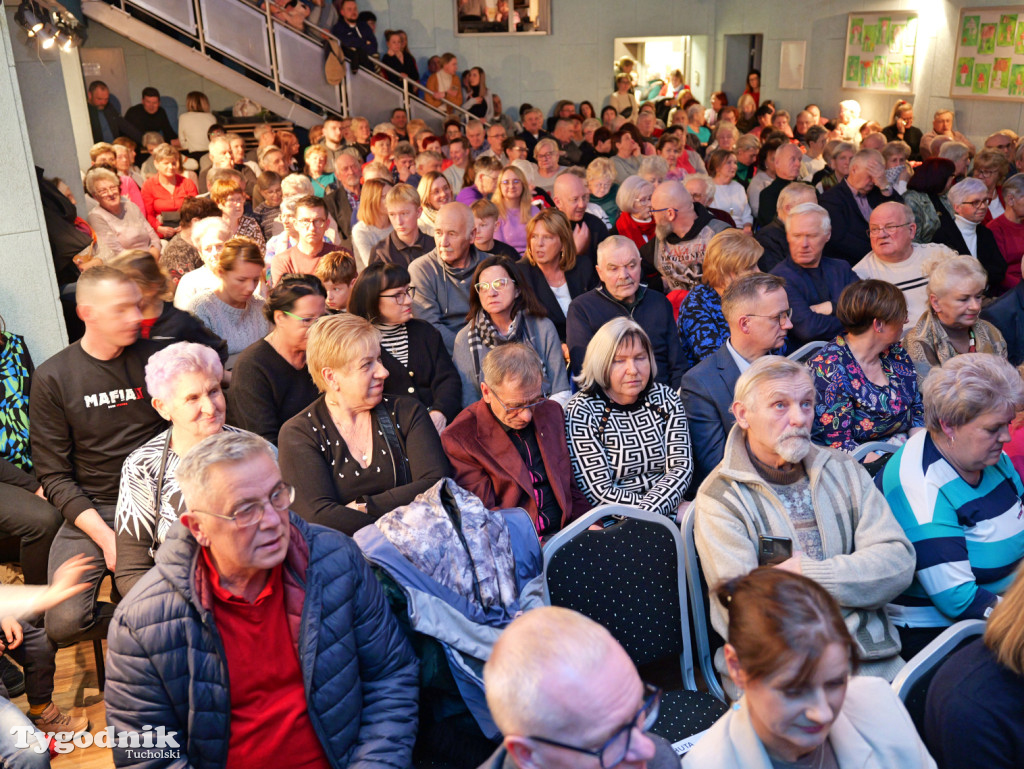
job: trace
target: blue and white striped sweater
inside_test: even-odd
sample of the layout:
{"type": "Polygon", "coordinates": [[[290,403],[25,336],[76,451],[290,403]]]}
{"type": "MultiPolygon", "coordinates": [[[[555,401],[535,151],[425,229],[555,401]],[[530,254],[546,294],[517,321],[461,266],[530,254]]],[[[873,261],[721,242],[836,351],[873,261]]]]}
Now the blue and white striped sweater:
{"type": "Polygon", "coordinates": [[[970,486],[940,454],[930,436],[924,431],[911,438],[875,479],[916,551],[916,573],[911,586],[888,607],[895,624],[916,627],[941,627],[963,619],[983,619],[1012,581],[1016,566],[1024,555],[1024,511],[1020,498],[1024,488],[1008,457],[1004,453],[996,465],[986,468],[978,485],[970,486]]]}

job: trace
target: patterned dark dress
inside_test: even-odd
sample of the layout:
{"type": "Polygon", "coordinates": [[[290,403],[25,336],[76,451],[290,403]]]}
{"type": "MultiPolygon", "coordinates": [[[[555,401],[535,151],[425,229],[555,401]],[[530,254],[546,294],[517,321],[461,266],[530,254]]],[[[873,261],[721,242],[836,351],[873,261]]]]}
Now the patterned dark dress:
{"type": "Polygon", "coordinates": [[[719,349],[731,335],[722,311],[721,298],[715,290],[706,284],[702,283],[694,287],[686,297],[681,306],[677,322],[677,326],[681,344],[690,368],[696,365],[719,349]]]}
{"type": "Polygon", "coordinates": [[[0,456],[28,472],[32,467],[29,441],[29,419],[28,404],[30,380],[34,367],[23,337],[4,331],[0,331],[0,412],[0,456]]]}

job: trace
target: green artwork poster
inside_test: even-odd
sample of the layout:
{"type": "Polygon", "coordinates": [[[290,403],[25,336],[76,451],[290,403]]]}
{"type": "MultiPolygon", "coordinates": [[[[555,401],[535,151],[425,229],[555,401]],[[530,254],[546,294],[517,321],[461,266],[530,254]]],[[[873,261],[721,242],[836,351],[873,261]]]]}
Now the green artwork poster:
{"type": "Polygon", "coordinates": [[[1011,68],[1009,79],[1009,96],[1024,96],[1024,64],[1013,64],[1011,68]]]}
{"type": "Polygon", "coordinates": [[[996,91],[1006,91],[1009,84],[1009,78],[1011,63],[1011,59],[1007,57],[1005,58],[996,58],[993,65],[991,81],[991,90],[996,91]]]}
{"type": "Polygon", "coordinates": [[[978,53],[983,55],[986,54],[993,54],[995,51],[995,43],[996,39],[997,25],[993,24],[981,24],[980,39],[978,47],[978,53]]]}
{"type": "Polygon", "coordinates": [[[861,71],[859,81],[861,87],[868,87],[871,83],[871,77],[873,69],[873,62],[869,59],[861,59],[861,71]]]}
{"type": "Polygon", "coordinates": [[[901,24],[894,24],[890,26],[889,47],[890,54],[898,54],[903,52],[903,38],[906,27],[901,24]]]}
{"type": "Polygon", "coordinates": [[[903,56],[903,62],[900,74],[900,82],[909,85],[912,79],[914,62],[914,56],[903,56]]]}
{"type": "Polygon", "coordinates": [[[980,16],[965,16],[961,33],[961,46],[966,47],[973,47],[978,45],[979,41],[980,16]]]}
{"type": "Polygon", "coordinates": [[[1024,21],[1019,21],[1017,25],[1015,44],[1015,54],[1024,55],[1024,21]]]}
{"type": "Polygon", "coordinates": [[[989,63],[975,63],[971,92],[975,94],[988,95],[989,91],[992,65],[989,63]]]}
{"type": "Polygon", "coordinates": [[[1015,30],[1018,18],[1016,14],[1002,14],[1000,18],[998,29],[997,45],[1000,47],[1008,47],[1014,45],[1015,30]]]}
{"type": "Polygon", "coordinates": [[[862,50],[865,52],[874,52],[878,38],[878,25],[871,25],[865,27],[863,31],[863,35],[862,50]]]}
{"type": "Polygon", "coordinates": [[[891,22],[891,18],[887,17],[882,17],[877,20],[878,30],[878,34],[877,43],[881,45],[888,44],[891,22]]]}
{"type": "Polygon", "coordinates": [[[876,84],[884,84],[885,80],[885,64],[886,62],[884,57],[879,56],[874,58],[873,66],[872,81],[876,84]]]}
{"type": "Polygon", "coordinates": [[[974,65],[974,57],[962,57],[957,61],[956,80],[956,87],[961,88],[970,88],[972,84],[972,80],[974,65]]]}
{"type": "Polygon", "coordinates": [[[856,56],[848,57],[845,80],[847,81],[856,83],[859,79],[860,67],[860,59],[856,56]]]}
{"type": "MultiPolygon", "coordinates": [[[[855,18],[850,21],[849,39],[848,44],[851,46],[861,46],[863,34],[863,18],[855,18]]],[[[855,80],[857,78],[851,78],[855,80]]]]}
{"type": "Polygon", "coordinates": [[[898,88],[900,83],[900,77],[901,64],[897,62],[886,62],[885,83],[886,88],[893,89],[898,88]]]}

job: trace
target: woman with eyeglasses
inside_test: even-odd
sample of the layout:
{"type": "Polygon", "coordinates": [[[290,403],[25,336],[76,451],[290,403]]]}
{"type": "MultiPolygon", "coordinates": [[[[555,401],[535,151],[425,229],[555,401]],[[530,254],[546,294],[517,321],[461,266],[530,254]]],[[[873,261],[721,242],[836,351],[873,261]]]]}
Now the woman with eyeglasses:
{"type": "Polygon", "coordinates": [[[984,299],[987,276],[976,258],[966,255],[947,257],[937,255],[924,262],[922,272],[927,276],[928,308],[904,338],[904,345],[914,362],[920,388],[932,368],[941,366],[958,355],[970,353],[991,353],[1006,359],[1007,345],[1000,331],[989,322],[979,318],[984,299]]]}
{"type": "Polygon", "coordinates": [[[1015,570],[1024,557],[1024,486],[1004,447],[1011,439],[1009,425],[1024,407],[1024,384],[1018,371],[1002,358],[988,354],[961,355],[932,370],[922,386],[926,430],[913,436],[889,461],[876,481],[915,551],[917,563],[914,581],[886,607],[900,636],[903,657],[908,660],[948,626],[965,619],[986,619],[1012,582],[1015,570]]]}
{"type": "Polygon", "coordinates": [[[556,178],[565,169],[559,165],[559,145],[553,138],[544,138],[539,141],[534,149],[534,156],[537,166],[533,179],[535,186],[551,194],[556,178]]]}
{"type": "Polygon", "coordinates": [[[913,362],[900,342],[907,316],[907,306],[903,291],[889,282],[871,279],[849,285],[843,291],[837,303],[836,316],[845,330],[808,362],[813,376],[816,395],[812,440],[816,443],[847,452],[854,452],[860,444],[876,441],[900,444],[924,429],[923,406],[913,362]]]}
{"type": "Polygon", "coordinates": [[[96,253],[101,258],[109,258],[125,250],[134,249],[148,250],[158,259],[161,252],[160,238],[139,208],[120,193],[120,181],[116,173],[102,167],[96,167],[89,170],[85,178],[86,192],[100,204],[91,210],[86,218],[96,235],[96,253]]]}
{"type": "Polygon", "coordinates": [[[270,329],[270,322],[264,313],[265,301],[257,292],[261,285],[265,268],[264,259],[257,243],[250,238],[235,236],[225,243],[214,269],[219,284],[217,288],[197,295],[191,299],[186,309],[217,335],[227,342],[228,356],[225,366],[231,371],[238,355],[252,344],[265,336],[270,329]]]}
{"type": "Polygon", "coordinates": [[[683,759],[683,769],[777,769],[795,767],[814,769],[934,769],[935,765],[902,703],[888,684],[880,678],[856,676],[859,653],[836,602],[823,587],[811,579],[776,568],[763,567],[714,588],[713,595],[728,611],[728,642],[723,649],[730,676],[743,694],[683,759]]]}
{"type": "Polygon", "coordinates": [[[228,228],[231,237],[240,236],[250,238],[256,242],[262,253],[265,249],[266,243],[260,223],[252,217],[244,215],[244,210],[246,198],[243,188],[233,179],[215,179],[210,186],[210,198],[216,203],[222,214],[223,219],[228,228]]]}
{"type": "Polygon", "coordinates": [[[475,269],[471,285],[467,323],[456,336],[453,359],[462,381],[462,406],[467,407],[481,398],[482,364],[490,350],[501,345],[516,342],[527,344],[537,352],[543,364],[543,392],[562,406],[567,403],[571,394],[561,343],[554,325],[528,284],[523,281],[514,263],[505,256],[491,256],[482,260],[475,269]]]}
{"type": "Polygon", "coordinates": [[[648,335],[634,320],[619,316],[604,324],[589,342],[577,382],[580,388],[566,406],[566,431],[575,480],[591,505],[624,504],[671,517],[676,516],[693,471],[688,424],[682,401],[675,390],[654,380],[657,373],[656,364],[648,335]]]}
{"type": "Polygon", "coordinates": [[[527,242],[526,231],[526,223],[540,211],[539,207],[532,204],[531,191],[528,180],[522,170],[514,165],[509,165],[502,170],[499,176],[498,186],[491,199],[499,211],[498,224],[493,235],[496,239],[511,246],[522,256],[525,251],[527,242]]]}
{"type": "Polygon", "coordinates": [[[980,180],[985,183],[987,189],[989,204],[984,221],[986,225],[1005,211],[1001,186],[1011,171],[1010,162],[1004,153],[993,149],[983,149],[974,157],[970,176],[980,180]]]}
{"type": "Polygon", "coordinates": [[[968,177],[949,188],[948,198],[955,215],[941,217],[940,224],[933,237],[932,242],[947,246],[960,254],[975,257],[987,274],[986,296],[999,296],[1007,269],[1007,261],[1000,252],[994,236],[984,223],[990,205],[988,188],[982,180],[968,177]]]}
{"type": "Polygon", "coordinates": [[[442,431],[460,413],[462,398],[462,385],[450,355],[439,332],[428,322],[412,317],[412,307],[416,289],[410,285],[410,276],[406,267],[395,263],[374,262],[362,272],[353,285],[348,303],[348,311],[371,322],[381,334],[381,362],[389,373],[384,385],[384,395],[414,397],[423,404],[438,431],[442,431]]]}
{"type": "Polygon", "coordinates": [[[281,430],[280,461],[283,478],[298,480],[294,510],[308,521],[331,527],[350,536],[395,508],[406,505],[451,472],[436,429],[425,408],[416,398],[384,396],[384,382],[390,374],[381,361],[381,332],[365,319],[351,313],[324,317],[310,330],[308,368],[322,396],[287,422],[281,430]]]}
{"type": "Polygon", "coordinates": [[[154,564],[154,555],[171,527],[186,510],[175,473],[181,458],[194,446],[207,437],[222,431],[243,432],[225,424],[226,403],[221,384],[224,371],[216,352],[206,346],[189,342],[178,342],[153,354],[146,365],[146,384],[156,411],[170,423],[170,427],[131,453],[123,465],[115,516],[116,546],[117,555],[115,581],[118,591],[124,596],[154,564]]]}
{"type": "Polygon", "coordinates": [[[317,391],[306,365],[307,338],[311,325],[326,313],[326,292],[319,279],[311,275],[285,274],[269,292],[264,309],[265,316],[273,325],[270,333],[244,350],[238,357],[233,370],[233,381],[228,393],[228,423],[260,435],[276,446],[281,425],[316,399],[317,391]]]}

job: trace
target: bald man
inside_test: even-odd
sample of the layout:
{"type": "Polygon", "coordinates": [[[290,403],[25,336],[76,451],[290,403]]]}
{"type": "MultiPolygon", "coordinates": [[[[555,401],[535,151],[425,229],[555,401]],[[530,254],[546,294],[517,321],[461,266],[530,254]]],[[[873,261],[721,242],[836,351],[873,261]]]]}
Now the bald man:
{"type": "Polygon", "coordinates": [[[656,236],[647,242],[640,251],[644,278],[650,287],[666,292],[677,289],[689,290],[701,282],[702,267],[707,244],[716,233],[728,228],[727,224],[717,219],[703,206],[695,202],[680,181],[666,181],[656,187],[652,196],[652,212],[656,227],[656,236]]]}
{"type": "Polygon", "coordinates": [[[597,215],[586,212],[589,199],[589,192],[584,180],[570,171],[559,175],[555,180],[552,191],[553,203],[569,220],[578,257],[589,260],[592,266],[596,261],[597,246],[609,235],[608,229],[597,215]]]}
{"type": "Polygon", "coordinates": [[[480,769],[587,769],[612,765],[623,769],[679,769],[679,759],[668,742],[648,731],[656,722],[660,691],[643,683],[633,663],[619,643],[601,625],[567,608],[543,607],[526,612],[511,623],[500,636],[483,671],[488,707],[504,738],[501,747],[480,769]],[[591,753],[605,748],[600,759],[591,753]]]}
{"type": "Polygon", "coordinates": [[[472,210],[463,203],[453,202],[440,207],[437,217],[435,231],[435,249],[415,259],[409,266],[412,287],[416,291],[413,303],[413,316],[431,323],[441,334],[449,354],[453,353],[455,337],[465,324],[468,311],[472,276],[477,265],[485,255],[474,246],[475,224],[472,210]]]}
{"type": "Polygon", "coordinates": [[[825,248],[825,256],[844,260],[851,266],[859,262],[871,249],[868,233],[868,225],[872,210],[887,201],[903,203],[903,199],[886,179],[884,158],[877,150],[860,150],[851,161],[848,175],[843,181],[828,190],[821,196],[820,204],[828,212],[831,223],[831,237],[825,248]]]}
{"type": "Polygon", "coordinates": [[[145,388],[145,364],[158,345],[147,340],[137,340],[141,323],[139,288],[123,273],[109,266],[98,266],[83,272],[76,286],[77,311],[86,328],[83,338],[44,362],[33,375],[30,402],[31,442],[35,471],[47,499],[59,510],[65,520],[51,546],[49,561],[50,579],[59,565],[80,552],[94,558],[84,580],[95,586],[46,612],[46,631],[54,642],[64,644],[104,637],[115,605],[96,601],[98,586],[106,570],[114,571],[116,561],[113,523],[122,465],[128,454],[158,434],[167,425],[153,408],[145,388]]]}

